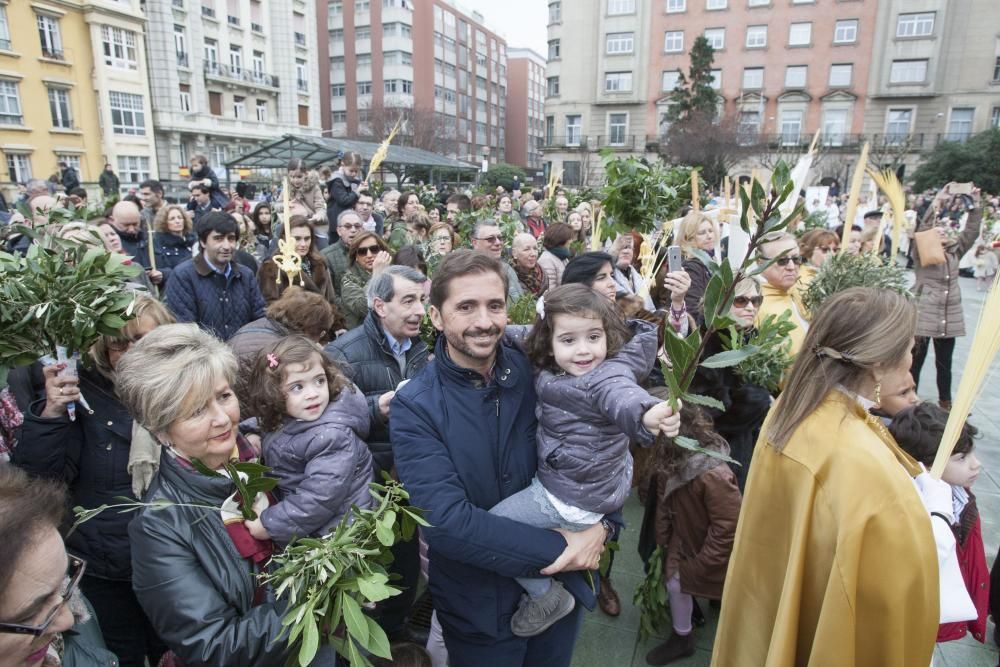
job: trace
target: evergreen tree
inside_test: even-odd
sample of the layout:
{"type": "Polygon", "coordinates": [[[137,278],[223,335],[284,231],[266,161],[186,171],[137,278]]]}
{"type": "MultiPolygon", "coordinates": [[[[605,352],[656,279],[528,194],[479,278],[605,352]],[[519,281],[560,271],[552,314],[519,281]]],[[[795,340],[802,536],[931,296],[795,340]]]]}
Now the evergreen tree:
{"type": "Polygon", "coordinates": [[[703,35],[696,38],[690,53],[690,68],[687,76],[681,73],[677,83],[670,95],[670,104],[667,111],[667,117],[671,124],[681,123],[691,120],[716,120],[719,95],[712,86],[712,67],[714,60],[714,49],[703,35]]]}
{"type": "Polygon", "coordinates": [[[714,49],[703,35],[695,40],[690,53],[690,68],[687,75],[681,74],[674,89],[670,94],[666,116],[669,126],[661,145],[661,151],[673,163],[693,166],[701,169],[703,179],[712,184],[719,183],[730,167],[745,150],[739,143],[736,125],[732,118],[726,119],[719,118],[719,106],[720,96],[712,86],[712,67],[714,59],[714,49]]]}

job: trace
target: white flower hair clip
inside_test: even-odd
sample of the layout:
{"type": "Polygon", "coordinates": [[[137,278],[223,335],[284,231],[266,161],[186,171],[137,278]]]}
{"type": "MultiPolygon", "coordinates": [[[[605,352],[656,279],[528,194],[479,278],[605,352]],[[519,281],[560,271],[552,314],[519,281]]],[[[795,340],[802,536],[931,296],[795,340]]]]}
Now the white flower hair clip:
{"type": "Polygon", "coordinates": [[[535,307],[536,312],[539,318],[543,320],[545,319],[544,295],[540,296],[536,302],[535,307]]]}

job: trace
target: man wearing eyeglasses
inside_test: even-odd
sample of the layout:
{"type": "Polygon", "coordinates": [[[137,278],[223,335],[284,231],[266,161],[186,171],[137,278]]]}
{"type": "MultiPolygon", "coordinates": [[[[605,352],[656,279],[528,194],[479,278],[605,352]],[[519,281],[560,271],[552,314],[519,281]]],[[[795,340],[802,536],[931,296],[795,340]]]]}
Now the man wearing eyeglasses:
{"type": "Polygon", "coordinates": [[[382,216],[373,211],[373,199],[371,195],[366,192],[360,193],[354,209],[356,211],[365,230],[374,232],[382,237],[384,230],[384,221],[382,216]]]}
{"type": "Polygon", "coordinates": [[[786,311],[791,312],[791,322],[796,325],[789,335],[792,342],[791,354],[793,359],[802,347],[808,328],[808,318],[807,311],[798,299],[798,294],[793,289],[797,281],[803,260],[795,236],[786,232],[780,232],[775,234],[759,247],[758,264],[767,266],[761,274],[765,282],[761,285],[763,302],[757,313],[756,323],[758,324],[769,315],[781,316],[786,311]]]}
{"type": "Polygon", "coordinates": [[[50,664],[117,665],[117,658],[106,649],[93,616],[85,621],[81,616],[88,609],[77,588],[87,565],[85,561],[67,554],[59,530],[66,504],[65,493],[55,483],[30,477],[20,469],[10,464],[0,466],[0,540],[4,544],[3,551],[5,576],[0,577],[0,662],[5,665],[42,665],[50,655],[57,660],[50,664]],[[60,637],[62,646],[60,651],[53,643],[60,637]]]}
{"type": "MultiPolygon", "coordinates": [[[[334,288],[337,296],[341,296],[342,280],[349,267],[349,247],[363,227],[363,221],[355,210],[345,209],[338,216],[336,223],[336,229],[339,238],[336,242],[321,251],[325,259],[331,274],[334,288]]],[[[372,198],[368,197],[370,207],[371,199],[372,198]]]]}
{"type": "Polygon", "coordinates": [[[500,229],[493,220],[484,220],[476,224],[470,238],[472,248],[489,254],[499,260],[507,273],[508,281],[507,297],[509,302],[514,303],[523,295],[523,291],[514,269],[504,260],[505,250],[503,239],[500,229]]]}

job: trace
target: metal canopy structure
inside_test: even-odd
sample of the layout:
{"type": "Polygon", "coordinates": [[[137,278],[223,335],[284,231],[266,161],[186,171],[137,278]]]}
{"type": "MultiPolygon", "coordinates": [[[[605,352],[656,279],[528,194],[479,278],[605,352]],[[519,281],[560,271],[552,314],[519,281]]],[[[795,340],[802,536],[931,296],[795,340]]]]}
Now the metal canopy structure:
{"type": "MultiPolygon", "coordinates": [[[[309,168],[336,164],[339,153],[356,152],[369,162],[381,144],[348,139],[295,135],[285,135],[279,139],[225,163],[226,169],[247,169],[262,168],[285,169],[292,158],[302,158],[309,168]]],[[[387,156],[383,164],[387,166],[416,166],[443,170],[478,171],[479,167],[465,162],[413,147],[390,145],[387,156]]]]}

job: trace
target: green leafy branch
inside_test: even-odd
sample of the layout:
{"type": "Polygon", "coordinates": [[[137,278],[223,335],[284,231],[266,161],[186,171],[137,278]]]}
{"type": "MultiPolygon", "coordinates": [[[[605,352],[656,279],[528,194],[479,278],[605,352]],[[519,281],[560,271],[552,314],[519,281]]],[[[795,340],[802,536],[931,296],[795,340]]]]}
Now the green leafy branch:
{"type": "Polygon", "coordinates": [[[517,300],[508,306],[508,319],[511,324],[520,325],[526,325],[533,324],[536,318],[536,307],[537,299],[529,292],[524,294],[517,300]]]}
{"type": "Polygon", "coordinates": [[[907,287],[907,279],[904,269],[892,259],[884,259],[876,254],[862,254],[854,255],[845,252],[832,255],[823,264],[803,295],[803,303],[810,312],[816,312],[825,300],[837,293],[853,287],[871,287],[882,290],[889,290],[906,295],[910,293],[907,287]]]}
{"type": "Polygon", "coordinates": [[[225,475],[204,465],[201,461],[195,458],[192,463],[198,472],[208,477],[226,477],[231,479],[240,497],[240,509],[244,520],[252,521],[258,518],[257,514],[253,507],[254,501],[258,493],[266,493],[277,487],[278,479],[266,476],[270,468],[262,464],[250,461],[240,462],[227,462],[223,464],[225,475]]]}
{"type": "MultiPolygon", "coordinates": [[[[766,194],[762,184],[754,179],[748,193],[741,190],[742,210],[739,225],[750,237],[747,255],[735,272],[728,261],[717,263],[701,251],[695,253],[712,273],[703,300],[704,335],[694,326],[687,337],[681,337],[672,327],[666,326],[664,344],[670,363],[664,364],[663,375],[669,390],[669,401],[676,411],[679,401],[724,411],[724,405],[713,397],[691,394],[689,390],[698,367],[711,368],[739,367],[776,344],[782,328],[773,324],[768,326],[765,339],[719,352],[703,359],[707,344],[714,336],[729,332],[730,339],[736,339],[737,322],[729,316],[738,283],[745,278],[758,275],[774,263],[782,254],[750,268],[758,258],[757,250],[768,234],[783,230],[800,214],[802,206],[798,206],[786,217],[782,218],[779,207],[792,193],[794,188],[787,164],[779,161],[772,176],[770,197],[766,194]]],[[[635,593],[634,600],[640,611],[640,636],[647,636],[666,623],[669,618],[663,568],[663,549],[658,547],[648,562],[647,575],[635,593]]],[[[731,458],[717,451],[704,448],[693,438],[678,436],[673,439],[674,444],[687,450],[733,462],[731,458]]]]}
{"type": "MultiPolygon", "coordinates": [[[[671,167],[659,162],[651,163],[639,158],[617,158],[607,149],[601,155],[607,177],[607,183],[603,193],[602,204],[606,217],[600,229],[594,229],[593,233],[602,241],[615,238],[621,234],[634,230],[647,235],[654,229],[657,221],[665,221],[677,217],[685,204],[692,200],[691,185],[691,168],[682,166],[671,167]]],[[[695,196],[702,199],[700,191],[695,196]]]]}
{"type": "Polygon", "coordinates": [[[144,509],[156,511],[172,507],[188,507],[215,510],[219,510],[215,506],[205,503],[176,503],[163,498],[158,498],[148,502],[136,501],[124,496],[118,496],[113,499],[121,502],[113,504],[103,504],[95,508],[85,508],[77,505],[73,509],[75,520],[66,535],[67,538],[82,524],[109,510],[116,510],[119,515],[144,509]]]}
{"type": "MultiPolygon", "coordinates": [[[[759,352],[760,348],[755,345],[746,345],[737,349],[731,349],[703,358],[708,341],[717,333],[731,329],[737,324],[729,315],[737,284],[745,278],[759,275],[782,256],[776,256],[750,270],[757,258],[757,250],[767,235],[786,229],[801,213],[802,205],[797,206],[788,216],[782,217],[779,207],[793,193],[794,187],[787,164],[782,161],[775,167],[771,182],[772,191],[769,197],[761,183],[756,180],[752,182],[749,193],[741,189],[742,210],[739,225],[750,237],[747,254],[739,268],[735,272],[728,261],[717,263],[702,251],[693,251],[710,270],[711,276],[706,288],[703,302],[704,334],[694,326],[687,337],[682,337],[670,327],[665,328],[664,345],[671,363],[664,366],[663,375],[668,387],[671,405],[676,409],[679,400],[724,411],[723,404],[714,398],[688,393],[698,367],[721,368],[736,366],[759,352]],[[751,226],[751,214],[758,224],[751,226]]],[[[718,452],[701,448],[694,439],[678,436],[673,442],[679,446],[711,456],[732,460],[718,452]]]]}
{"type": "Polygon", "coordinates": [[[122,286],[127,279],[140,273],[141,268],[122,255],[107,252],[96,235],[93,244],[64,238],[19,226],[17,230],[37,240],[28,249],[25,256],[0,252],[0,385],[4,384],[7,371],[11,368],[30,364],[46,354],[56,356],[56,347],[66,347],[68,355],[87,351],[101,335],[117,336],[127,320],[132,318],[134,295],[122,286]]]}
{"type": "Polygon", "coordinates": [[[633,599],[635,606],[641,610],[639,633],[640,639],[644,639],[654,634],[658,628],[666,626],[670,619],[670,611],[667,598],[667,592],[664,583],[664,565],[665,555],[663,547],[657,546],[647,562],[648,570],[646,576],[636,590],[633,599]]]}
{"type": "Polygon", "coordinates": [[[756,348],[757,352],[736,365],[733,370],[745,383],[752,384],[765,388],[774,396],[778,391],[781,379],[792,362],[790,334],[796,325],[790,320],[792,314],[787,311],[778,316],[772,314],[765,317],[755,328],[750,336],[746,337],[735,327],[730,328],[728,335],[721,336],[727,349],[736,350],[750,346],[756,348]]]}
{"type": "Polygon", "coordinates": [[[292,658],[301,666],[308,665],[317,653],[321,641],[326,641],[355,667],[370,666],[366,653],[391,660],[389,640],[381,627],[362,610],[399,593],[399,589],[392,585],[386,568],[392,560],[391,548],[396,542],[413,539],[417,526],[428,526],[421,511],[406,504],[409,496],[402,486],[383,474],[384,484],[373,483],[368,486],[378,506],[371,510],[361,510],[355,506],[331,534],[319,539],[305,538],[295,540],[281,553],[272,557],[270,572],[262,576],[274,589],[277,597],[288,599],[288,608],[282,622],[290,646],[298,643],[298,653],[292,658]]]}

